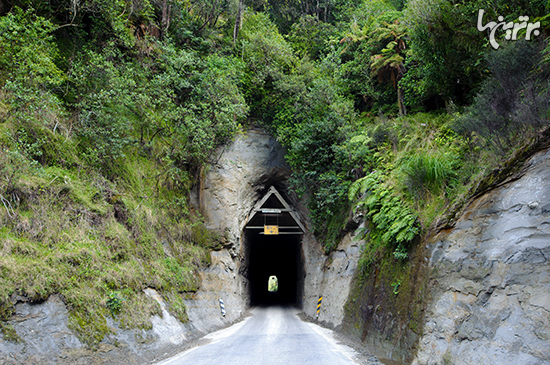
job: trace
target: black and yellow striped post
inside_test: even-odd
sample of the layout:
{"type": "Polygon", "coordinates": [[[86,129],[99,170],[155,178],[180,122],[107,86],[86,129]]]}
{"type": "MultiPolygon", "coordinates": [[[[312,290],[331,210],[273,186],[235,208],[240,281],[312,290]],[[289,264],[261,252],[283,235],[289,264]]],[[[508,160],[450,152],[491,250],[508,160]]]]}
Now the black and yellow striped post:
{"type": "Polygon", "coordinates": [[[321,296],[323,295],[319,296],[317,307],[316,314],[317,312],[317,316],[318,316],[320,312],[321,304],[323,297],[321,296]]]}

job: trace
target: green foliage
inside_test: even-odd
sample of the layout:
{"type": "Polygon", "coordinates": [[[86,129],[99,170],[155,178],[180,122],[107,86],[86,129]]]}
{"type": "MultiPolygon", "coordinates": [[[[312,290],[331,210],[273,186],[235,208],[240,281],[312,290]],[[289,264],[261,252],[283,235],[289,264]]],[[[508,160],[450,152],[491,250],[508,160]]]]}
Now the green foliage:
{"type": "Polygon", "coordinates": [[[130,65],[119,65],[108,58],[116,59],[120,56],[115,49],[111,48],[112,53],[100,54],[91,51],[84,54],[79,62],[75,64],[71,77],[71,82],[75,85],[77,104],[80,110],[79,121],[80,127],[78,131],[82,141],[80,146],[87,162],[96,167],[108,167],[124,156],[124,150],[131,142],[132,118],[138,118],[141,107],[139,90],[136,90],[136,84],[132,77],[130,65]]]}
{"type": "Polygon", "coordinates": [[[346,45],[340,52],[343,64],[341,77],[346,80],[346,85],[351,93],[356,97],[356,105],[361,108],[370,107],[376,110],[379,106],[375,103],[384,99],[384,94],[391,94],[391,98],[395,98],[396,83],[402,76],[402,64],[404,57],[403,51],[405,31],[399,22],[400,13],[394,10],[392,6],[384,2],[365,2],[363,7],[354,15],[349,27],[340,43],[346,45]],[[378,82],[391,81],[387,84],[381,84],[376,87],[370,73],[378,77],[378,82]],[[397,41],[395,44],[390,41],[397,41]]]}
{"type": "Polygon", "coordinates": [[[21,343],[25,342],[17,333],[13,327],[13,325],[1,322],[0,323],[0,331],[2,332],[3,338],[5,341],[9,341],[17,343],[21,343]]]}
{"type": "Polygon", "coordinates": [[[305,15],[293,24],[289,33],[286,37],[296,52],[298,56],[304,57],[308,56],[314,59],[319,59],[326,51],[328,41],[334,32],[333,26],[317,19],[310,15],[305,15]]]}
{"type": "Polygon", "coordinates": [[[2,96],[9,109],[9,116],[5,120],[13,127],[7,134],[15,148],[23,155],[42,164],[53,163],[65,163],[73,160],[70,156],[73,151],[74,144],[61,142],[66,139],[67,128],[64,122],[65,112],[58,98],[52,91],[58,91],[67,78],[55,63],[59,55],[52,33],[56,27],[49,21],[34,14],[32,9],[24,11],[15,6],[13,11],[0,18],[0,85],[3,89],[2,96]]]}
{"type": "Polygon", "coordinates": [[[190,140],[190,152],[200,163],[204,163],[214,148],[221,144],[228,142],[239,129],[240,123],[248,114],[248,106],[238,86],[242,76],[238,59],[217,56],[213,55],[208,57],[205,61],[205,69],[197,75],[196,84],[190,100],[189,107],[182,112],[186,115],[182,124],[177,126],[177,132],[182,140],[190,140]]]}
{"type": "Polygon", "coordinates": [[[231,58],[213,55],[201,60],[195,53],[176,49],[169,45],[157,48],[158,57],[140,61],[126,61],[125,56],[112,44],[100,53],[85,51],[74,65],[71,72],[71,81],[75,90],[72,96],[80,110],[78,132],[82,154],[88,163],[102,169],[108,174],[117,170],[127,153],[137,151],[148,154],[155,150],[168,164],[166,171],[168,177],[181,187],[187,187],[188,182],[185,176],[187,172],[196,172],[206,161],[216,147],[232,138],[239,128],[239,123],[248,114],[248,108],[239,88],[241,73],[238,61],[231,58]]]}
{"type": "Polygon", "coordinates": [[[525,1],[510,2],[501,0],[492,2],[490,6],[484,1],[457,2],[442,0],[411,0],[407,4],[403,17],[410,30],[411,59],[407,66],[408,71],[403,80],[403,86],[407,93],[413,95],[412,99],[424,103],[429,99],[438,103],[440,108],[451,101],[460,105],[469,104],[479,84],[487,74],[485,56],[490,50],[486,34],[477,30],[476,25],[479,9],[486,9],[486,18],[496,20],[498,16],[503,16],[506,21],[515,21],[519,16],[526,15],[533,17],[539,17],[548,12],[544,1],[529,2],[525,1]]]}
{"type": "Polygon", "coordinates": [[[475,22],[478,7],[473,4],[458,4],[454,6],[449,1],[443,0],[417,1],[413,0],[408,2],[405,13],[405,23],[410,27],[411,51],[411,61],[408,65],[412,72],[404,77],[403,84],[404,89],[422,99],[441,96],[440,103],[453,101],[461,104],[465,103],[474,85],[479,82],[483,65],[481,55],[485,35],[475,28],[475,22]]]}
{"type": "Polygon", "coordinates": [[[349,199],[354,201],[359,194],[364,194],[359,201],[358,207],[364,209],[368,218],[370,218],[372,225],[369,235],[374,247],[381,245],[395,248],[394,256],[399,259],[407,259],[406,248],[412,242],[419,233],[417,217],[401,200],[391,189],[382,184],[380,173],[374,172],[354,182],[349,189],[349,199]]]}
{"type": "Polygon", "coordinates": [[[471,106],[467,107],[467,112],[456,122],[454,128],[464,134],[477,134],[486,138],[486,142],[489,147],[494,148],[500,153],[504,153],[517,142],[518,133],[526,134],[534,128],[539,128],[548,124],[549,91],[546,83],[550,70],[549,66],[540,63],[542,55],[539,51],[541,46],[536,43],[529,43],[525,41],[518,41],[503,45],[498,52],[492,52],[487,55],[487,61],[491,77],[485,81],[471,106]]]}
{"type": "Polygon", "coordinates": [[[57,164],[62,165],[73,162],[75,158],[75,146],[71,141],[67,141],[68,127],[64,119],[66,113],[57,97],[50,93],[41,90],[19,87],[9,82],[4,89],[10,98],[11,117],[8,124],[13,127],[6,134],[10,140],[10,144],[23,155],[30,159],[43,164],[57,164]],[[33,107],[40,104],[41,108],[33,107]]]}
{"type": "Polygon", "coordinates": [[[292,49],[266,14],[262,13],[250,14],[245,18],[241,32],[241,44],[238,52],[247,65],[254,73],[252,83],[263,83],[269,75],[271,77],[276,77],[277,73],[289,68],[294,58],[292,49]]]}
{"type": "Polygon", "coordinates": [[[415,155],[405,158],[400,167],[404,177],[404,184],[411,195],[420,201],[426,199],[428,193],[439,195],[447,185],[456,182],[456,171],[457,157],[450,152],[444,153],[427,153],[417,152],[415,155]]]}
{"type": "Polygon", "coordinates": [[[183,323],[187,323],[189,320],[186,309],[185,303],[184,303],[182,294],[176,291],[172,291],[166,295],[166,300],[172,313],[183,323]]]}
{"type": "Polygon", "coordinates": [[[346,141],[346,132],[342,127],[346,124],[346,119],[353,115],[349,103],[344,99],[323,79],[319,83],[313,85],[310,96],[297,121],[300,124],[292,129],[280,129],[281,139],[290,146],[286,157],[288,162],[294,169],[292,182],[299,194],[304,195],[309,195],[308,204],[317,233],[326,238],[325,248],[329,250],[336,246],[343,227],[348,208],[346,196],[350,178],[348,174],[349,162],[345,149],[338,146],[346,141]]]}
{"type": "MultiPolygon", "coordinates": [[[[110,331],[104,316],[100,313],[93,310],[89,311],[74,311],[69,313],[69,328],[75,332],[78,338],[92,348],[98,349],[99,344],[110,331]]],[[[78,294],[83,294],[79,292],[78,294]]]]}
{"type": "Polygon", "coordinates": [[[55,61],[58,56],[57,48],[53,41],[52,33],[56,28],[50,21],[34,14],[32,9],[25,11],[16,6],[13,11],[4,16],[0,17],[0,87],[8,80],[15,84],[14,88],[24,87],[28,89],[37,87],[46,88],[58,87],[64,82],[64,76],[60,69],[56,66],[55,61]]]}
{"type": "Polygon", "coordinates": [[[14,311],[8,299],[14,293],[39,301],[58,293],[70,309],[70,323],[84,342],[96,347],[109,332],[105,317],[111,314],[124,328],[150,328],[149,315],[161,313],[158,304],[142,292],[144,287],[157,288],[179,320],[186,321],[185,294],[199,289],[198,268],[211,262],[209,250],[221,248],[224,239],[209,231],[189,207],[189,189],[197,182],[217,147],[230,141],[246,125],[264,125],[287,148],[293,187],[307,202],[317,235],[327,252],[335,248],[348,225],[351,210],[357,207],[366,214],[369,237],[359,263],[365,274],[376,265],[399,300],[409,291],[409,278],[402,274],[414,250],[412,243],[421,231],[438,221],[450,206],[467,200],[465,195],[483,171],[500,162],[503,150],[522,142],[538,128],[548,124],[548,47],[541,34],[540,43],[511,42],[496,52],[488,52],[486,35],[474,27],[478,9],[487,7],[487,18],[502,15],[510,22],[525,14],[547,23],[547,1],[530,1],[477,1],[415,0],[246,1],[239,34],[234,44],[232,35],[238,20],[238,1],[174,0],[95,0],[64,2],[17,0],[0,7],[0,208],[0,316],[4,321],[14,311]],[[405,108],[430,111],[397,118],[396,95],[403,115],[405,108]],[[432,112],[444,107],[449,115],[432,112]],[[461,108],[473,102],[464,115],[461,108]]]}
{"type": "Polygon", "coordinates": [[[271,292],[277,292],[278,290],[278,280],[276,276],[270,276],[268,282],[268,291],[271,292]]]}
{"type": "Polygon", "coordinates": [[[391,285],[393,288],[393,293],[394,295],[398,295],[399,293],[399,288],[401,284],[401,281],[399,280],[396,281],[391,283],[391,285]]]}
{"type": "Polygon", "coordinates": [[[394,21],[399,14],[394,6],[386,1],[382,0],[372,0],[368,1],[358,1],[355,5],[340,9],[343,13],[343,26],[351,26],[351,31],[360,29],[358,28],[363,28],[363,35],[367,34],[377,25],[379,17],[383,17],[383,21],[390,22],[394,21]]]}
{"type": "Polygon", "coordinates": [[[377,28],[372,31],[370,35],[372,37],[371,41],[384,44],[383,49],[378,53],[371,56],[371,69],[373,74],[378,76],[378,81],[381,82],[385,79],[389,79],[391,81],[393,88],[397,90],[397,102],[399,109],[399,114],[403,115],[407,113],[404,104],[402,90],[399,83],[405,71],[404,63],[405,59],[405,54],[404,52],[406,47],[405,38],[407,35],[405,27],[401,24],[399,20],[396,20],[392,23],[383,22],[383,26],[377,28]]]}
{"type": "MultiPolygon", "coordinates": [[[[201,224],[191,217],[181,222],[173,219],[163,196],[154,197],[154,182],[139,176],[135,180],[147,183],[136,190],[127,184],[110,183],[98,174],[82,174],[62,168],[27,166],[28,162],[22,155],[13,156],[2,150],[0,167],[8,160],[15,170],[4,168],[0,171],[2,183],[11,180],[9,184],[0,183],[0,191],[3,201],[0,219],[3,227],[0,231],[0,313],[8,312],[2,319],[8,318],[11,304],[9,298],[14,292],[31,300],[46,300],[51,294],[59,294],[70,310],[70,323],[82,340],[95,347],[110,330],[106,324],[105,317],[111,314],[125,328],[148,328],[150,315],[159,312],[156,303],[141,292],[146,287],[156,288],[165,298],[173,296],[173,292],[183,293],[197,290],[199,281],[195,270],[206,263],[211,236],[201,231],[201,224]],[[173,257],[167,257],[164,246],[168,246],[173,257]],[[151,195],[145,201],[142,194],[151,195]]],[[[180,318],[184,318],[184,307],[176,301],[174,307],[180,318]]]]}
{"type": "Polygon", "coordinates": [[[246,68],[244,87],[244,95],[251,109],[251,117],[269,121],[277,111],[272,107],[277,101],[274,90],[274,83],[281,79],[285,73],[291,69],[295,60],[292,48],[278,31],[276,26],[271,22],[266,14],[262,13],[245,15],[239,41],[235,53],[244,61],[246,68]]]}
{"type": "Polygon", "coordinates": [[[109,297],[107,300],[106,305],[107,307],[110,311],[113,316],[116,316],[120,311],[122,307],[122,300],[119,296],[117,292],[111,292],[110,294],[109,292],[109,297]]]}

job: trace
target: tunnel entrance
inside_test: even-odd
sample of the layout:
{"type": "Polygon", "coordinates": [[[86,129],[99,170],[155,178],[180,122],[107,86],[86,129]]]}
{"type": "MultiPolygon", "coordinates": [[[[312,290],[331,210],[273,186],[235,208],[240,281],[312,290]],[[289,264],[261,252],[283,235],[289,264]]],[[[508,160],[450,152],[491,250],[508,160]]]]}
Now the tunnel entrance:
{"type": "Polygon", "coordinates": [[[249,301],[251,306],[280,305],[294,305],[300,307],[302,303],[304,276],[304,270],[302,246],[302,236],[305,231],[298,214],[275,188],[271,187],[267,193],[254,209],[245,227],[244,238],[246,252],[245,263],[247,271],[249,301]],[[270,281],[276,276],[277,286],[276,290],[270,290],[270,281]]]}
{"type": "Polygon", "coordinates": [[[303,291],[303,265],[301,261],[301,241],[298,236],[264,236],[257,234],[249,234],[249,263],[248,272],[250,303],[252,306],[263,305],[301,305],[301,298],[303,291]],[[271,276],[276,276],[278,280],[278,286],[276,291],[269,291],[268,281],[271,276]]]}

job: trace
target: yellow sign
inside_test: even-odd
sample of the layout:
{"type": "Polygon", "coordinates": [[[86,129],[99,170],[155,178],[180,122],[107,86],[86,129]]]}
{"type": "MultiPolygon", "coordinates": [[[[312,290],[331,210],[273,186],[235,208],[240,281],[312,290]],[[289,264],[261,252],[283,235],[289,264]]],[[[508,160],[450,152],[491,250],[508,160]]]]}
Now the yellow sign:
{"type": "Polygon", "coordinates": [[[267,235],[277,235],[279,234],[278,230],[278,226],[276,225],[272,226],[264,225],[264,234],[267,235]]]}

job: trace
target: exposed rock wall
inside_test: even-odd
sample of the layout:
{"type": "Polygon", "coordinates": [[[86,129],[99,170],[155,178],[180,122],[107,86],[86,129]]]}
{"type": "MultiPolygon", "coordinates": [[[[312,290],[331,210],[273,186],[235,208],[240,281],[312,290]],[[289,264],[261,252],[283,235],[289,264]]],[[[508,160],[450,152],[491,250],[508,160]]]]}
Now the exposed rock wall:
{"type": "Polygon", "coordinates": [[[145,364],[169,354],[173,354],[181,350],[183,344],[199,335],[189,324],[183,324],[167,312],[163,301],[158,293],[152,289],[147,289],[146,293],[159,301],[162,308],[163,317],[154,315],[151,320],[153,328],[149,330],[141,329],[122,329],[112,318],[107,318],[107,324],[112,332],[101,342],[95,351],[84,345],[68,327],[68,311],[61,299],[55,295],[43,303],[37,304],[31,304],[27,302],[19,302],[16,306],[16,311],[14,316],[8,323],[14,330],[19,338],[17,342],[0,339],[0,365],[39,364],[61,364],[65,365],[84,364],[88,365],[103,364],[145,364]]]}
{"type": "Polygon", "coordinates": [[[439,233],[430,241],[432,276],[432,295],[426,315],[427,321],[419,345],[419,350],[413,364],[423,365],[434,364],[503,364],[546,365],[550,362],[550,151],[544,151],[537,154],[528,161],[521,177],[517,180],[509,182],[477,199],[469,205],[453,229],[439,233]]]}
{"type": "MultiPolygon", "coordinates": [[[[247,218],[256,202],[262,198],[262,193],[272,185],[281,190],[286,189],[290,171],[284,159],[284,150],[271,135],[260,130],[253,129],[240,136],[230,145],[220,151],[218,162],[207,171],[202,187],[195,192],[194,199],[208,223],[209,228],[223,232],[227,239],[227,244],[222,250],[213,253],[213,265],[203,273],[201,289],[187,305],[192,323],[196,312],[198,317],[220,315],[216,300],[217,296],[225,296],[228,314],[233,311],[240,313],[247,309],[247,279],[242,275],[246,270],[243,228],[247,218]]],[[[307,231],[301,240],[304,270],[302,307],[305,314],[330,326],[336,327],[340,325],[344,316],[344,304],[348,296],[352,279],[363,242],[354,240],[352,235],[348,234],[342,241],[336,251],[327,256],[313,235],[307,211],[295,196],[291,195],[293,205],[299,212],[307,231]],[[323,296],[322,306],[318,316],[316,310],[319,296],[323,296]]]]}
{"type": "Polygon", "coordinates": [[[233,257],[237,256],[241,247],[241,236],[246,218],[256,201],[262,197],[258,194],[263,189],[263,185],[271,176],[284,183],[291,173],[284,159],[285,152],[279,143],[270,135],[260,130],[252,129],[245,134],[238,136],[234,142],[220,150],[217,158],[217,162],[207,169],[202,185],[195,190],[192,197],[195,205],[199,208],[208,223],[209,228],[223,232],[228,241],[226,247],[231,253],[233,257]]]}
{"type": "Polygon", "coordinates": [[[201,332],[209,332],[239,317],[247,308],[248,303],[247,292],[247,280],[242,274],[243,270],[241,266],[244,261],[245,248],[242,244],[244,224],[254,205],[262,197],[261,192],[270,186],[263,186],[267,182],[277,180],[284,184],[291,173],[284,159],[285,152],[279,143],[269,134],[261,130],[253,129],[237,137],[233,143],[219,150],[217,162],[208,169],[200,186],[197,186],[192,195],[192,202],[205,218],[208,228],[218,232],[225,242],[224,247],[219,251],[212,252],[212,265],[201,272],[201,289],[186,302],[189,317],[192,323],[201,323],[201,332]],[[226,317],[221,319],[218,298],[224,299],[226,317]],[[203,318],[212,318],[212,321],[204,322],[203,318]]]}
{"type": "Polygon", "coordinates": [[[305,293],[303,308],[304,313],[311,318],[315,319],[331,327],[337,328],[341,325],[344,318],[344,307],[350,291],[353,277],[357,267],[357,262],[360,256],[362,246],[364,242],[359,240],[355,240],[353,234],[349,233],[342,240],[334,252],[328,255],[324,255],[317,244],[308,245],[314,248],[306,257],[306,264],[305,293]],[[316,313],[319,296],[323,297],[320,309],[319,314],[316,313]]]}
{"type": "Polygon", "coordinates": [[[47,353],[53,348],[57,349],[59,358],[66,357],[68,353],[83,346],[81,343],[67,326],[68,318],[68,312],[63,303],[57,296],[51,296],[48,301],[41,305],[31,305],[27,303],[17,303],[16,308],[15,315],[12,320],[8,324],[13,327],[19,338],[18,342],[10,341],[0,340],[0,364],[14,364],[42,360],[41,353],[47,353]]]}
{"type": "Polygon", "coordinates": [[[201,288],[187,300],[185,302],[189,319],[189,326],[199,333],[203,335],[223,327],[237,320],[243,315],[246,310],[246,299],[243,295],[246,291],[246,286],[245,282],[238,272],[237,262],[232,258],[227,249],[219,251],[211,252],[212,262],[210,267],[204,269],[200,272],[201,282],[201,288]],[[225,312],[225,316],[222,316],[219,299],[223,300],[225,312]]]}
{"type": "MultiPolygon", "coordinates": [[[[49,364],[100,364],[104,363],[139,364],[182,350],[188,341],[228,325],[240,318],[247,309],[246,280],[239,272],[242,256],[241,235],[244,221],[258,198],[266,179],[282,180],[290,174],[284,160],[284,149],[268,134],[258,130],[252,130],[240,136],[230,145],[220,149],[217,162],[206,171],[202,183],[191,197],[197,209],[201,210],[210,228],[219,232],[224,243],[223,249],[211,253],[211,265],[199,273],[202,287],[185,301],[189,322],[184,325],[164,309],[161,316],[151,317],[152,330],[130,330],[119,328],[116,322],[108,318],[107,323],[112,331],[99,346],[97,351],[88,349],[67,326],[68,320],[67,310],[61,300],[55,296],[40,304],[19,303],[16,307],[16,317],[9,323],[24,342],[17,343],[0,338],[0,365],[26,363],[49,364]],[[224,300],[225,316],[221,314],[219,298],[224,300]]],[[[160,296],[153,289],[147,289],[146,293],[158,301],[162,309],[165,305],[160,296]]]]}
{"type": "MultiPolygon", "coordinates": [[[[184,324],[169,314],[161,297],[151,288],[145,292],[160,303],[163,315],[151,317],[152,330],[129,330],[120,328],[114,320],[107,318],[107,324],[112,331],[99,346],[99,351],[91,350],[81,343],[67,326],[68,320],[67,310],[61,300],[54,295],[42,304],[18,303],[16,317],[10,323],[25,343],[14,343],[0,338],[0,365],[26,363],[49,364],[141,364],[182,350],[188,341],[232,323],[241,317],[248,308],[248,282],[246,276],[246,250],[244,226],[255,204],[270,186],[274,185],[281,190],[286,190],[290,171],[284,160],[284,150],[271,135],[260,130],[253,129],[235,138],[234,142],[219,151],[217,162],[204,172],[201,184],[195,188],[191,196],[192,203],[203,215],[209,228],[220,233],[223,248],[211,253],[212,264],[200,272],[201,280],[200,289],[185,300],[189,322],[184,324]],[[221,314],[219,302],[220,297],[225,303],[225,317],[221,314]]],[[[302,265],[304,277],[299,279],[304,288],[297,304],[302,304],[305,314],[335,328],[340,325],[344,316],[344,306],[359,256],[362,242],[353,240],[353,236],[349,233],[334,252],[327,256],[313,235],[307,211],[291,191],[286,192],[308,230],[301,240],[302,265]],[[318,298],[322,295],[324,299],[318,316],[316,312],[318,298]]]]}

